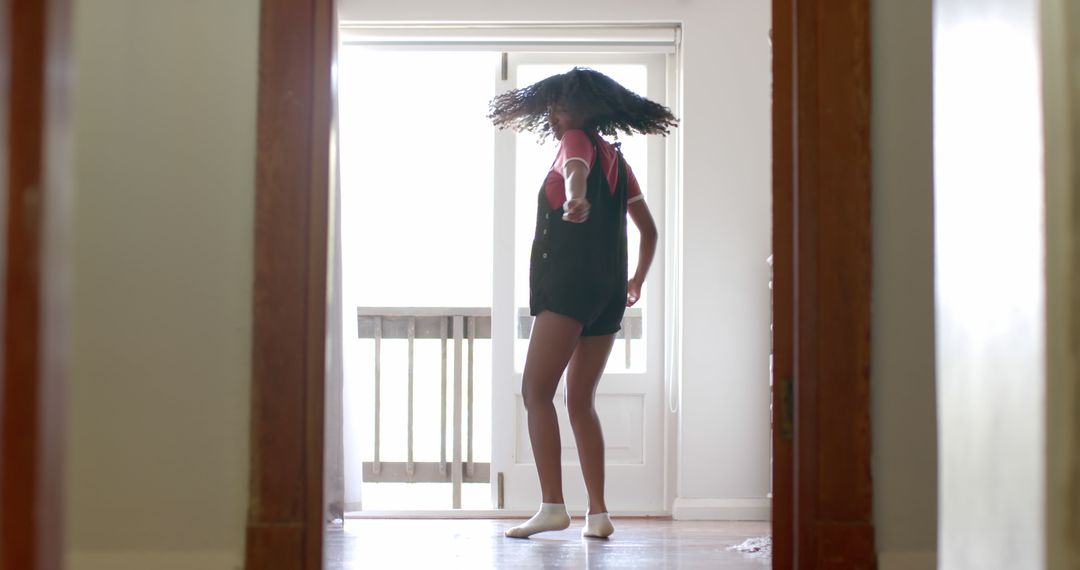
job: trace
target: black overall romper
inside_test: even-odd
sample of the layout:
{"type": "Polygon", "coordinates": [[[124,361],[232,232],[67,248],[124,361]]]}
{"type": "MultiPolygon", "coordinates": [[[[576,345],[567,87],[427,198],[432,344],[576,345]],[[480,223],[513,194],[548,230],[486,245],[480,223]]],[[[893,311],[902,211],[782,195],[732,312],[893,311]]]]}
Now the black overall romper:
{"type": "Polygon", "coordinates": [[[592,133],[588,135],[596,153],[587,180],[586,197],[590,205],[589,216],[583,224],[563,221],[563,207],[552,209],[542,187],[539,196],[536,227],[530,262],[530,313],[534,316],[545,310],[571,317],[583,324],[582,336],[599,336],[612,334],[620,330],[627,296],[627,200],[628,184],[624,159],[616,143],[618,175],[615,191],[611,192],[609,183],[601,165],[601,151],[592,133]]]}

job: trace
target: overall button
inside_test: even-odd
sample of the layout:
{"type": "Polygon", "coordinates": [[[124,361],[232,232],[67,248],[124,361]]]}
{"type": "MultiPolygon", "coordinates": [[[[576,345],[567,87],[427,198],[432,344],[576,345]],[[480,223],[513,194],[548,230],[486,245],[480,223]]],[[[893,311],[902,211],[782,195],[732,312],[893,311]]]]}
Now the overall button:
{"type": "Polygon", "coordinates": [[[543,229],[542,234],[545,235],[549,232],[548,231],[547,229],[543,229]]]}
{"type": "Polygon", "coordinates": [[[550,218],[550,214],[549,213],[545,213],[545,219],[549,219],[550,218]]]}
{"type": "Polygon", "coordinates": [[[542,258],[545,259],[549,258],[548,257],[548,255],[546,252],[542,254],[542,258]]]}

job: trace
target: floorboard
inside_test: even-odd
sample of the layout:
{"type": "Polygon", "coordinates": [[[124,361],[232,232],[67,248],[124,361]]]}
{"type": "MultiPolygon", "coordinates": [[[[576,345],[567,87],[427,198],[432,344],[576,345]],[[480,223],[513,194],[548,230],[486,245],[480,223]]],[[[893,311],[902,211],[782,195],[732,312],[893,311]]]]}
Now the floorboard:
{"type": "Polygon", "coordinates": [[[673,521],[669,519],[613,519],[617,532],[608,539],[584,539],[579,535],[584,520],[576,517],[566,531],[542,533],[529,539],[510,539],[503,536],[503,531],[521,520],[407,520],[351,519],[327,529],[325,555],[327,570],[350,570],[364,568],[466,568],[475,569],[578,568],[601,569],[614,568],[760,570],[770,567],[770,559],[727,549],[749,538],[765,536],[770,532],[769,524],[761,522],[719,522],[673,521]]]}

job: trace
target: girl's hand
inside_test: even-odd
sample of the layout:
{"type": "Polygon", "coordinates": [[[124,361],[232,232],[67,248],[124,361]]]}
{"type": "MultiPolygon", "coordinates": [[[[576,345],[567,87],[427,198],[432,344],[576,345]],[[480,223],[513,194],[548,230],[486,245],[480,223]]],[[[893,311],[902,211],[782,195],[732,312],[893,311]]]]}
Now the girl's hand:
{"type": "Polygon", "coordinates": [[[583,223],[588,219],[590,204],[586,198],[569,199],[564,205],[564,209],[563,220],[572,223],[583,223]]]}
{"type": "Polygon", "coordinates": [[[641,292],[642,280],[633,278],[627,281],[627,295],[626,306],[629,307],[633,306],[640,298],[641,292]]]}

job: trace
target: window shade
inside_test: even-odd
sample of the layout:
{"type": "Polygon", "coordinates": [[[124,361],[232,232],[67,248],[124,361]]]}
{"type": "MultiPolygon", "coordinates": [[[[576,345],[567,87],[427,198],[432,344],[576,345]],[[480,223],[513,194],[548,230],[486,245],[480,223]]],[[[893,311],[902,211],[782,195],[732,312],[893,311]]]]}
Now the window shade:
{"type": "Polygon", "coordinates": [[[496,24],[450,24],[444,25],[370,24],[344,22],[340,29],[341,41],[346,44],[393,48],[426,48],[477,49],[501,51],[571,51],[582,49],[590,51],[674,53],[678,39],[678,24],[573,25],[569,24],[538,25],[496,24]]]}

